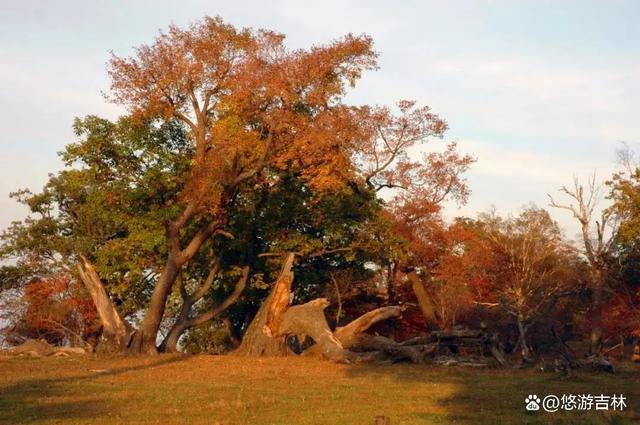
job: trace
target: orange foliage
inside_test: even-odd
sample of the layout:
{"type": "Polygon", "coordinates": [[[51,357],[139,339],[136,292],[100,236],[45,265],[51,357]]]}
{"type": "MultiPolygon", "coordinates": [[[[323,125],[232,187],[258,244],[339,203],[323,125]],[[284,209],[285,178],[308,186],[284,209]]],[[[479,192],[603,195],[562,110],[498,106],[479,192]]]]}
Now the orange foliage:
{"type": "Polygon", "coordinates": [[[66,274],[62,274],[30,282],[26,287],[23,297],[26,307],[23,316],[23,326],[28,337],[44,338],[53,343],[61,343],[67,338],[77,343],[79,339],[83,340],[98,333],[100,329],[98,317],[93,302],[81,285],[66,274]]]}
{"type": "Polygon", "coordinates": [[[237,29],[217,18],[207,18],[185,30],[172,26],[158,37],[153,44],[139,47],[133,58],[111,57],[109,73],[112,79],[112,99],[116,102],[128,106],[133,113],[141,117],[179,120],[189,127],[194,147],[195,157],[191,183],[185,197],[200,209],[207,209],[214,213],[225,206],[225,191],[256,175],[267,167],[297,169],[316,188],[322,189],[339,187],[351,170],[351,157],[362,132],[356,109],[339,103],[348,85],[353,85],[364,70],[374,68],[376,58],[370,37],[349,35],[325,46],[315,46],[308,50],[287,50],[282,34],[264,30],[237,29]]]}

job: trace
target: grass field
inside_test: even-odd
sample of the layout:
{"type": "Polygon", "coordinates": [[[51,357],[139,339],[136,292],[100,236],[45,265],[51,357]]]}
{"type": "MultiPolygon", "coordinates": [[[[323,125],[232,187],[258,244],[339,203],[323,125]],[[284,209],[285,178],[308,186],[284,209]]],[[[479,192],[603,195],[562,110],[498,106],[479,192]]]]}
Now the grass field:
{"type": "Polygon", "coordinates": [[[119,358],[77,357],[45,358],[0,356],[0,424],[366,424],[372,424],[376,415],[389,416],[392,424],[607,424],[635,423],[640,420],[640,369],[627,367],[615,375],[578,374],[568,379],[533,371],[471,370],[462,368],[406,365],[380,366],[338,365],[318,360],[296,358],[282,359],[250,359],[227,356],[171,356],[119,358]],[[588,411],[581,414],[559,413],[526,413],[523,400],[529,392],[541,395],[570,393],[625,394],[628,406],[622,413],[588,411]]]}

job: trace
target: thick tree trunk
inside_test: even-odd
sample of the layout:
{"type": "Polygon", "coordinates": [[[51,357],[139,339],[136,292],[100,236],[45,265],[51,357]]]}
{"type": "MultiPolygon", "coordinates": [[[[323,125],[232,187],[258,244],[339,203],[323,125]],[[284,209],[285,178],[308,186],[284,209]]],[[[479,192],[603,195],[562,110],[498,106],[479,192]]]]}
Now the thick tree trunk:
{"type": "Polygon", "coordinates": [[[102,282],[93,266],[85,257],[81,257],[82,263],[77,265],[77,269],[81,279],[89,293],[93,301],[102,325],[102,332],[101,339],[96,348],[98,351],[113,352],[119,352],[124,351],[127,347],[134,330],[120,315],[113,304],[102,282]]]}
{"type": "MultiPolygon", "coordinates": [[[[181,248],[181,232],[193,216],[196,209],[194,205],[190,204],[179,218],[167,227],[167,243],[169,247],[169,253],[163,269],[153,291],[148,309],[138,330],[132,338],[128,351],[133,354],[157,354],[156,340],[163,316],[165,312],[166,301],[183,266],[196,255],[203,244],[216,233],[226,234],[223,230],[224,222],[218,219],[214,220],[203,226],[194,234],[184,248],[181,248]]],[[[226,215],[220,212],[221,217],[226,215]]]]}
{"type": "Polygon", "coordinates": [[[270,294],[261,306],[258,312],[246,331],[239,348],[235,352],[236,354],[250,356],[285,356],[291,353],[286,343],[286,336],[278,331],[278,327],[282,319],[282,315],[288,308],[290,296],[290,291],[293,280],[293,274],[292,269],[295,258],[295,253],[288,253],[286,257],[275,285],[270,294]]]}
{"type": "Polygon", "coordinates": [[[149,307],[139,328],[132,338],[128,351],[133,354],[157,354],[156,340],[158,332],[165,309],[166,300],[180,271],[180,267],[175,259],[173,255],[169,255],[164,268],[153,291],[149,307]]]}
{"type": "Polygon", "coordinates": [[[436,322],[435,306],[431,298],[428,294],[421,279],[417,274],[415,268],[411,268],[407,270],[407,276],[411,284],[414,293],[416,297],[421,311],[425,319],[425,322],[428,327],[433,326],[436,322]]]}

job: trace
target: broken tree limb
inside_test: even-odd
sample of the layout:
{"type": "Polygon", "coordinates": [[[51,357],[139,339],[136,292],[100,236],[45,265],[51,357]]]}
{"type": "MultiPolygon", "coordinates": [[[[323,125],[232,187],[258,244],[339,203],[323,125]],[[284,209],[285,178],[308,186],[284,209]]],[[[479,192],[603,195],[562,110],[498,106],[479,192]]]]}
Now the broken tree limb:
{"type": "Polygon", "coordinates": [[[424,363],[426,359],[436,353],[439,347],[438,344],[428,344],[424,345],[402,346],[399,345],[395,347],[389,347],[383,351],[391,357],[393,362],[397,362],[407,360],[417,364],[424,363]]]}
{"type": "MultiPolygon", "coordinates": [[[[364,361],[370,361],[375,358],[375,354],[364,354],[354,353],[346,349],[329,327],[324,311],[329,304],[326,299],[317,299],[302,305],[289,306],[290,293],[293,280],[293,274],[292,269],[296,254],[288,252],[277,280],[270,294],[260,308],[256,316],[249,326],[240,346],[234,354],[252,356],[285,356],[293,353],[285,341],[288,336],[298,336],[301,341],[307,336],[314,340],[313,351],[328,359],[341,362],[364,361]]],[[[398,308],[380,308],[352,324],[346,326],[343,332],[344,337],[349,340],[357,333],[385,318],[397,316],[400,312],[398,308]]]]}
{"type": "Polygon", "coordinates": [[[406,272],[412,288],[418,302],[418,304],[425,320],[425,322],[428,326],[436,322],[435,306],[431,298],[427,292],[422,281],[414,268],[409,268],[406,272]]]}
{"type": "Polygon", "coordinates": [[[295,257],[295,253],[289,253],[286,257],[279,277],[273,290],[268,304],[266,321],[265,325],[266,329],[264,331],[278,336],[278,330],[284,313],[289,307],[291,288],[293,281],[293,275],[292,268],[295,257]]]}
{"type": "Polygon", "coordinates": [[[102,325],[102,333],[101,340],[97,348],[101,351],[122,351],[128,346],[130,337],[135,331],[122,317],[116,309],[94,267],[86,257],[81,256],[81,262],[77,266],[78,273],[93,301],[102,325]]]}
{"type": "Polygon", "coordinates": [[[326,299],[316,299],[305,304],[290,307],[283,315],[281,324],[278,331],[279,333],[289,335],[297,335],[300,340],[304,340],[303,336],[309,336],[314,340],[322,356],[333,361],[349,363],[355,359],[355,356],[343,347],[339,340],[333,334],[328,326],[324,312],[329,303],[326,299]]]}
{"type": "MultiPolygon", "coordinates": [[[[392,343],[397,344],[393,340],[382,337],[374,337],[364,333],[368,328],[381,321],[400,316],[402,309],[397,306],[391,306],[389,307],[382,307],[366,313],[342,327],[338,327],[333,333],[336,338],[345,349],[355,349],[352,351],[362,352],[366,351],[379,350],[389,347],[392,343]],[[387,340],[384,344],[382,341],[383,338],[387,340]]],[[[314,345],[309,348],[303,353],[308,356],[313,355],[319,355],[321,350],[319,346],[314,345]]]]}
{"type": "Polygon", "coordinates": [[[276,324],[280,322],[282,315],[289,305],[290,290],[293,280],[293,273],[292,269],[296,253],[287,253],[280,272],[273,289],[261,306],[246,332],[239,347],[234,353],[239,355],[252,356],[285,356],[292,353],[285,342],[285,337],[277,331],[276,324]]]}
{"type": "Polygon", "coordinates": [[[345,348],[349,348],[357,342],[363,332],[378,322],[401,316],[402,309],[397,306],[390,306],[388,307],[381,307],[366,313],[344,326],[336,328],[334,333],[336,337],[342,344],[345,348]]]}

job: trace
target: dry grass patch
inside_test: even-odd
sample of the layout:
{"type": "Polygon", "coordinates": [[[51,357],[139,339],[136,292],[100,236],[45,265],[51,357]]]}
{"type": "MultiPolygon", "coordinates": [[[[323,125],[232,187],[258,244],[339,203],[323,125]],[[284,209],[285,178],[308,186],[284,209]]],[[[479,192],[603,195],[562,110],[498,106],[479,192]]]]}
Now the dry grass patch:
{"type": "Polygon", "coordinates": [[[532,371],[481,370],[411,365],[375,366],[349,366],[302,358],[274,359],[251,359],[229,356],[176,356],[149,357],[80,357],[58,358],[0,357],[0,423],[5,424],[304,424],[371,424],[376,415],[390,416],[393,424],[513,424],[582,423],[586,424],[631,423],[640,417],[636,412],[640,395],[640,370],[629,366],[616,375],[579,374],[566,381],[552,374],[542,374],[532,371]],[[590,412],[580,415],[563,413],[547,414],[527,414],[524,409],[524,397],[529,393],[547,394],[578,393],[624,393],[628,398],[629,408],[621,415],[590,412]]]}

